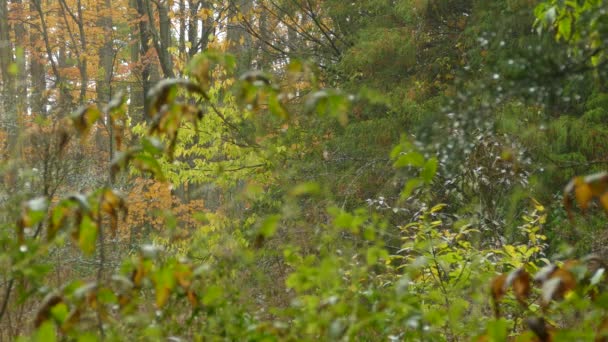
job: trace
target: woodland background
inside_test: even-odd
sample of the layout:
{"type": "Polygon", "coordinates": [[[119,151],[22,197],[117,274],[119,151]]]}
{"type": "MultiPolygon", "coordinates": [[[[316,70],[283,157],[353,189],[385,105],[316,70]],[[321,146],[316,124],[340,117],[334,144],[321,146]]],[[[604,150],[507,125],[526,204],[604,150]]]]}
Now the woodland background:
{"type": "Polygon", "coordinates": [[[0,270],[0,340],[265,340],[495,340],[547,341],[606,340],[608,296],[604,294],[608,236],[603,208],[608,208],[608,139],[607,46],[608,4],[601,0],[354,0],[0,0],[0,270]]]}

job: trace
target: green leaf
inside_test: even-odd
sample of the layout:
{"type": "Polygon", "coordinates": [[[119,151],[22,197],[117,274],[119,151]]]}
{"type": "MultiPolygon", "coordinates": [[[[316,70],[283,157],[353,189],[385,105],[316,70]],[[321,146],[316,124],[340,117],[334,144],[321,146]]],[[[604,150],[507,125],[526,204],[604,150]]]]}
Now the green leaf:
{"type": "Polygon", "coordinates": [[[78,243],[81,250],[87,255],[91,255],[95,251],[98,232],[97,224],[93,221],[89,215],[85,215],[82,219],[79,229],[79,239],[78,243]]]}
{"type": "Polygon", "coordinates": [[[401,194],[401,198],[406,198],[410,196],[413,192],[413,191],[425,183],[424,182],[423,180],[419,178],[411,178],[413,179],[408,180],[401,194]]]}
{"type": "Polygon", "coordinates": [[[438,165],[438,160],[435,158],[430,158],[425,164],[423,169],[422,170],[420,175],[424,182],[427,184],[431,183],[437,171],[438,165]]]}
{"type": "Polygon", "coordinates": [[[268,99],[268,107],[271,113],[276,116],[280,118],[285,120],[289,119],[289,114],[287,111],[280,102],[277,95],[275,94],[271,94],[268,99]]]}
{"type": "Polygon", "coordinates": [[[281,216],[279,215],[272,215],[268,217],[267,217],[261,225],[259,231],[260,234],[266,238],[270,237],[274,235],[277,229],[277,226],[281,216]]]}
{"type": "Polygon", "coordinates": [[[67,317],[69,313],[68,309],[65,303],[59,303],[51,308],[51,314],[54,319],[61,323],[63,323],[67,317]]]}
{"type": "Polygon", "coordinates": [[[133,161],[133,165],[138,169],[143,172],[150,172],[161,181],[165,180],[164,174],[162,170],[161,166],[157,159],[150,155],[143,153],[139,153],[134,156],[133,161]]]}
{"type": "Polygon", "coordinates": [[[162,308],[166,303],[175,285],[176,278],[175,280],[173,269],[170,267],[164,267],[158,271],[154,274],[154,278],[156,294],[156,304],[158,308],[162,308]]]}
{"type": "Polygon", "coordinates": [[[379,259],[387,259],[388,257],[388,253],[385,249],[375,246],[368,249],[366,255],[366,260],[368,265],[373,265],[377,263],[379,259]]]}
{"type": "Polygon", "coordinates": [[[205,291],[203,298],[202,297],[203,304],[208,305],[214,305],[218,304],[223,296],[223,288],[219,286],[213,285],[208,287],[205,291]]]}
{"type": "Polygon", "coordinates": [[[44,197],[40,197],[27,201],[24,205],[24,223],[28,227],[32,227],[42,221],[46,215],[48,204],[48,200],[44,197]]]}
{"type": "Polygon", "coordinates": [[[313,195],[317,195],[321,192],[321,188],[319,184],[315,182],[305,182],[307,183],[303,183],[299,184],[290,191],[290,195],[293,196],[313,195]]]}
{"type": "Polygon", "coordinates": [[[144,137],[142,140],[142,144],[143,150],[149,154],[154,156],[160,154],[164,151],[164,145],[161,140],[155,137],[144,137]]]}
{"type": "Polygon", "coordinates": [[[347,112],[350,102],[346,95],[334,90],[323,90],[310,94],[305,101],[305,111],[308,113],[316,112],[320,116],[328,116],[337,118],[341,125],[346,125],[348,120],[347,112]]]}
{"type": "Polygon", "coordinates": [[[56,334],[55,327],[53,323],[49,321],[46,321],[39,327],[34,336],[33,341],[38,342],[55,342],[56,340],[56,334]]]}
{"type": "Polygon", "coordinates": [[[571,36],[572,21],[572,17],[568,15],[566,15],[566,16],[560,19],[558,25],[558,38],[560,37],[564,39],[565,40],[569,40],[571,36]]]}
{"type": "Polygon", "coordinates": [[[98,292],[97,296],[100,302],[104,304],[114,304],[118,302],[118,299],[114,293],[114,292],[107,288],[103,288],[98,291],[98,292]]]}
{"type": "Polygon", "coordinates": [[[406,167],[406,166],[421,167],[425,166],[425,160],[423,155],[417,152],[408,152],[399,156],[395,162],[393,166],[397,168],[406,167]]]}
{"type": "Polygon", "coordinates": [[[77,342],[97,342],[98,340],[98,339],[95,334],[88,332],[83,332],[81,333],[80,333],[77,339],[77,342]]]}
{"type": "Polygon", "coordinates": [[[488,336],[490,341],[497,341],[495,342],[503,341],[507,341],[508,333],[508,323],[505,319],[501,318],[501,319],[491,321],[487,323],[487,330],[488,336]]]}

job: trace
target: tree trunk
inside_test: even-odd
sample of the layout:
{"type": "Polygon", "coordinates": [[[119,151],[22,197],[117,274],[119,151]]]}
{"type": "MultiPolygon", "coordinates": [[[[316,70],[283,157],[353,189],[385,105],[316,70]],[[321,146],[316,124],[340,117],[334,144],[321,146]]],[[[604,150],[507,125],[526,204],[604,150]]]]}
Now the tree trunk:
{"type": "Polygon", "coordinates": [[[99,50],[99,54],[100,58],[99,63],[99,71],[97,77],[97,102],[101,104],[106,104],[110,101],[112,94],[111,84],[114,70],[114,52],[112,44],[113,32],[112,26],[111,5],[110,0],[105,0],[104,3],[100,2],[98,8],[99,19],[98,24],[102,29],[104,33],[104,41],[99,50]]]}
{"type": "MultiPolygon", "coordinates": [[[[29,71],[31,79],[31,88],[30,107],[32,115],[46,115],[46,97],[42,94],[46,88],[46,64],[43,59],[44,52],[42,51],[40,42],[42,37],[39,33],[39,28],[34,27],[30,29],[29,41],[30,41],[29,71]]],[[[35,7],[34,4],[30,3],[30,11],[35,11],[35,7]]]]}
{"type": "Polygon", "coordinates": [[[0,128],[2,128],[8,133],[7,145],[8,151],[11,152],[16,142],[17,132],[17,113],[15,108],[16,104],[15,99],[15,76],[13,48],[13,44],[11,41],[8,8],[8,0],[0,0],[0,69],[2,84],[0,95],[2,113],[0,113],[0,128]]]}
{"type": "MultiPolygon", "coordinates": [[[[229,47],[228,51],[236,56],[237,64],[237,74],[240,74],[250,69],[252,62],[252,41],[251,37],[241,23],[237,19],[237,21],[229,24],[227,30],[227,38],[229,42],[229,47]]],[[[253,2],[249,0],[234,0],[232,4],[232,15],[235,16],[242,15],[251,23],[250,19],[253,2]]]]}

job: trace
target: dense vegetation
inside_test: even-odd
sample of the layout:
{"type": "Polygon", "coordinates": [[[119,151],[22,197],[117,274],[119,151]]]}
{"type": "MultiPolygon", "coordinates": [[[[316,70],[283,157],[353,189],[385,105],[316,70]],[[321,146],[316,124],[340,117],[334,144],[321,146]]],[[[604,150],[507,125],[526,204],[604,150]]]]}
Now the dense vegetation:
{"type": "Polygon", "coordinates": [[[57,0],[0,0],[0,204],[0,341],[212,340],[571,341],[608,341],[607,247],[608,174],[602,172],[608,163],[608,4],[601,0],[357,0],[57,0]]]}

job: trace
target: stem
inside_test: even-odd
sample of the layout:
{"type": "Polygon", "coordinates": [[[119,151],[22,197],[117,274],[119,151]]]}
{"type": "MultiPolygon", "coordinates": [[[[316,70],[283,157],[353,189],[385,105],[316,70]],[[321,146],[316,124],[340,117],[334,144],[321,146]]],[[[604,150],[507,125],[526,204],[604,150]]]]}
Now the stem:
{"type": "Polygon", "coordinates": [[[7,288],[4,295],[3,302],[2,306],[0,310],[0,320],[1,320],[5,313],[8,306],[8,304],[12,290],[14,283],[14,278],[13,278],[9,280],[7,288]]]}
{"type": "MultiPolygon", "coordinates": [[[[97,211],[97,225],[98,229],[99,251],[99,260],[97,276],[97,292],[102,283],[103,271],[105,261],[104,244],[104,238],[102,226],[101,211],[101,204],[104,198],[104,193],[102,193],[97,211]]],[[[102,306],[98,302],[97,313],[97,319],[98,329],[101,337],[101,341],[105,339],[105,334],[101,314],[102,306]]]]}

